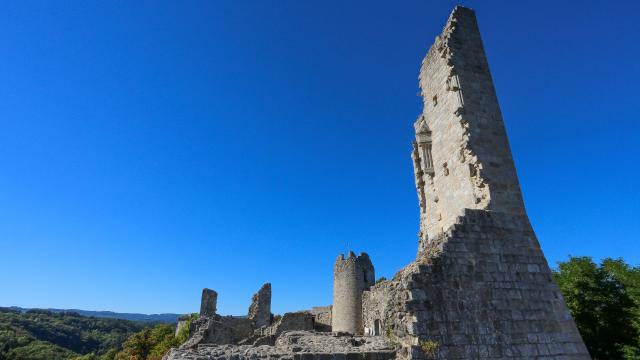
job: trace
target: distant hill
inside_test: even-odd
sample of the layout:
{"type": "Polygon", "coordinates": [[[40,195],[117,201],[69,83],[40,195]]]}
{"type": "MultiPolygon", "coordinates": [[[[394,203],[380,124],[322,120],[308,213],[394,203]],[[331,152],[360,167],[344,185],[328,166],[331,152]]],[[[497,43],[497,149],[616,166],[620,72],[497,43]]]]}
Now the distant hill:
{"type": "Polygon", "coordinates": [[[21,310],[5,308],[0,308],[0,360],[38,360],[73,359],[86,354],[95,354],[94,358],[101,355],[113,354],[121,348],[124,341],[130,336],[150,326],[149,323],[136,322],[120,319],[89,317],[83,316],[73,312],[54,312],[43,310],[21,310]]]}
{"type": "MultiPolygon", "coordinates": [[[[139,322],[160,323],[168,323],[172,324],[177,322],[178,318],[183,314],[162,313],[164,314],[150,314],[128,313],[120,313],[109,311],[94,311],[74,309],[59,309],[50,308],[46,309],[40,309],[55,313],[60,313],[69,312],[76,313],[83,316],[101,318],[121,319],[126,320],[139,322]]],[[[25,312],[32,309],[13,306],[8,308],[16,311],[25,312]]]]}

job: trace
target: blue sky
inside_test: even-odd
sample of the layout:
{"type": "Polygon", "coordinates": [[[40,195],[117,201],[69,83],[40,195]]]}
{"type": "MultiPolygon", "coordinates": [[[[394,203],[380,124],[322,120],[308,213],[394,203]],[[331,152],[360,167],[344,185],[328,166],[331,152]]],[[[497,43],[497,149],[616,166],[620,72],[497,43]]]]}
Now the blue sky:
{"type": "MultiPolygon", "coordinates": [[[[0,306],[50,307],[141,312],[197,312],[202,286],[219,291],[219,311],[226,314],[245,314],[252,295],[264,281],[272,281],[274,312],[292,311],[331,303],[332,265],[337,255],[349,248],[370,253],[378,275],[389,277],[414,257],[417,245],[418,210],[410,156],[413,122],[421,110],[416,81],[420,62],[454,6],[454,1],[407,1],[398,3],[377,1],[228,1],[46,2],[13,1],[0,6],[0,306]]],[[[476,10],[531,220],[551,265],[572,255],[623,257],[633,264],[640,263],[638,244],[640,208],[638,150],[639,27],[633,15],[640,11],[639,2],[469,2],[463,2],[476,10]]]]}

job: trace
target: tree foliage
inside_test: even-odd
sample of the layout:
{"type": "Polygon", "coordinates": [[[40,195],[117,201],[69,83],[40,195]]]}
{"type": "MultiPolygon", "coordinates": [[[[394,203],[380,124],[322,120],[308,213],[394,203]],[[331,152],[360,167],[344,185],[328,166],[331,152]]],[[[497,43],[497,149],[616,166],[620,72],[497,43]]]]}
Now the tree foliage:
{"type": "Polygon", "coordinates": [[[146,329],[129,337],[123,345],[122,351],[115,355],[115,360],[161,360],[170,348],[177,347],[183,343],[188,339],[189,331],[189,327],[192,320],[196,318],[196,314],[192,314],[188,319],[183,327],[176,333],[175,326],[164,324],[156,325],[155,327],[146,329]]]}
{"type": "Polygon", "coordinates": [[[0,360],[41,359],[69,359],[84,354],[106,355],[112,349],[119,349],[122,343],[130,335],[142,329],[144,325],[125,320],[96,318],[82,316],[75,313],[54,313],[42,310],[32,310],[23,312],[0,308],[0,360]]]}
{"type": "Polygon", "coordinates": [[[185,326],[176,334],[174,324],[161,324],[151,327],[147,324],[118,319],[85,317],[75,313],[55,313],[43,310],[31,310],[23,312],[0,307],[0,360],[54,360],[58,359],[79,360],[160,360],[171,347],[177,347],[188,339],[189,325],[194,315],[189,318],[185,326]]]}
{"type": "Polygon", "coordinates": [[[554,272],[554,276],[589,351],[594,360],[607,359],[640,359],[640,268],[630,266],[621,259],[606,259],[598,266],[590,257],[571,257],[568,261],[559,263],[558,269],[554,272]]]}

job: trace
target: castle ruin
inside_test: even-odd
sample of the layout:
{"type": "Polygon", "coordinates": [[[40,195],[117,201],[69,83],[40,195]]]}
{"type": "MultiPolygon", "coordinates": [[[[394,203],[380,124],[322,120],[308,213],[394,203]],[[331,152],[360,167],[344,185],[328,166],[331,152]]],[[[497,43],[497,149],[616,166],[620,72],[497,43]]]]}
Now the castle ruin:
{"type": "Polygon", "coordinates": [[[364,329],[362,319],[363,319],[362,296],[364,291],[369,289],[375,282],[375,273],[374,268],[367,254],[363,253],[356,257],[354,253],[350,252],[346,260],[341,253],[337,259],[334,266],[333,303],[332,312],[332,331],[339,331],[357,334],[362,334],[364,329]]]}
{"type": "Polygon", "coordinates": [[[412,155],[420,214],[417,257],[391,279],[376,282],[373,264],[367,254],[339,256],[334,267],[333,305],[285,315],[276,321],[263,310],[260,315],[249,318],[220,317],[205,310],[193,327],[188,343],[168,353],[168,359],[323,359],[582,359],[590,357],[558,288],[527,216],[501,113],[474,12],[458,5],[451,14],[443,30],[429,50],[420,68],[419,83],[424,107],[414,124],[415,136],[412,155]]]}

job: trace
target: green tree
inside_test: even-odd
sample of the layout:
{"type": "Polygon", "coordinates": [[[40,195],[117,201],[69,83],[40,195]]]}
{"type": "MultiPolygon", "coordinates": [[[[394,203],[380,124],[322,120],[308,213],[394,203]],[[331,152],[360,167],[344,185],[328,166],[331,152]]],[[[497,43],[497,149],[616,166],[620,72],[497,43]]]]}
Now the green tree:
{"type": "Polygon", "coordinates": [[[192,320],[198,317],[193,313],[183,328],[181,328],[176,335],[175,326],[164,324],[159,324],[152,328],[145,329],[131,336],[124,342],[122,351],[116,354],[114,360],[161,360],[164,355],[173,347],[177,347],[183,343],[188,339],[189,326],[192,320]]]}
{"type": "Polygon", "coordinates": [[[0,307],[0,360],[69,359],[79,358],[83,360],[113,360],[116,351],[130,335],[139,331],[148,325],[118,319],[106,319],[82,316],[76,313],[69,312],[55,313],[44,310],[31,310],[24,312],[0,307]]]}
{"type": "Polygon", "coordinates": [[[599,267],[590,257],[571,257],[568,261],[559,263],[559,268],[554,274],[555,279],[574,318],[587,347],[594,360],[616,359],[637,359],[636,354],[639,347],[638,329],[638,303],[634,301],[631,289],[634,282],[638,286],[637,277],[630,272],[631,268],[620,259],[616,260],[606,259],[599,267]]]}
{"type": "Polygon", "coordinates": [[[59,346],[43,341],[31,341],[28,345],[12,349],[6,353],[5,358],[8,360],[41,360],[62,359],[66,359],[76,355],[74,352],[59,346]]]}

